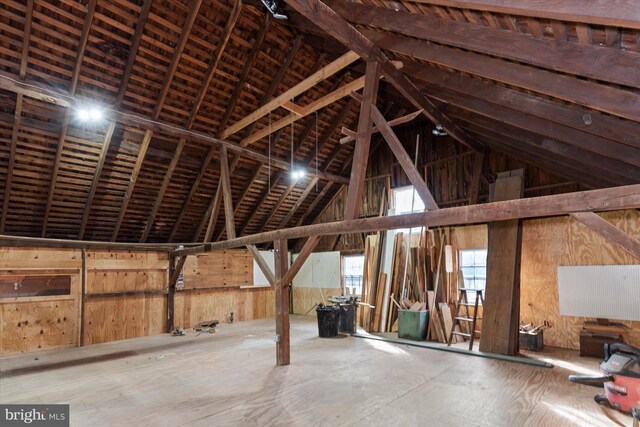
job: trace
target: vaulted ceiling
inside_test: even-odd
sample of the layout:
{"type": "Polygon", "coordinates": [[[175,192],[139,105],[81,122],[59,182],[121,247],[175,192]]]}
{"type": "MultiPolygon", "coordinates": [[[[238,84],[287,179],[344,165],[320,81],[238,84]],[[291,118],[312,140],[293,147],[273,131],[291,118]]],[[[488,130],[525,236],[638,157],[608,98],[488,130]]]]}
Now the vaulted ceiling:
{"type": "MultiPolygon", "coordinates": [[[[211,0],[4,0],[0,6],[0,180],[0,233],[41,237],[141,242],[188,242],[225,238],[220,189],[220,144],[229,147],[234,213],[238,235],[311,222],[348,179],[354,145],[340,143],[342,125],[355,129],[359,107],[348,95],[289,126],[262,137],[273,124],[294,114],[283,107],[232,134],[225,130],[349,50],[289,5],[278,4],[289,20],[275,20],[257,0],[241,3],[211,0]],[[77,120],[77,109],[96,102],[107,110],[103,122],[89,126],[77,120]],[[307,168],[306,177],[292,181],[289,172],[291,150],[296,164],[307,168]]],[[[591,188],[638,183],[640,176],[640,12],[627,0],[610,7],[597,0],[575,11],[575,2],[560,1],[542,11],[535,1],[432,0],[351,2],[332,0],[325,2],[394,60],[402,61],[402,70],[437,109],[459,127],[474,148],[498,150],[591,188]]],[[[355,62],[291,100],[303,107],[358,79],[363,72],[362,62],[355,62]]],[[[387,82],[378,101],[389,118],[416,108],[387,82]]]]}

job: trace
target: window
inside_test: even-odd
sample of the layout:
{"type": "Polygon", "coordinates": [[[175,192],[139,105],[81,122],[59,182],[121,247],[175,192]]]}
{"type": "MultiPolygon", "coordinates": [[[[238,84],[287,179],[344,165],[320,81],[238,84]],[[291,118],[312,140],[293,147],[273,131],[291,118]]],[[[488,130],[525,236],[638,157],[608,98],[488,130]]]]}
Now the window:
{"type": "Polygon", "coordinates": [[[9,275],[0,277],[0,298],[28,297],[37,296],[70,295],[71,285],[71,276],[67,275],[37,276],[25,275],[9,275]]]}
{"type": "Polygon", "coordinates": [[[487,249],[465,249],[459,251],[459,270],[461,270],[463,275],[465,288],[480,289],[485,289],[486,279],[487,249]]]}
{"type": "MultiPolygon", "coordinates": [[[[407,187],[398,188],[393,190],[394,211],[394,215],[399,215],[411,213],[422,212],[426,209],[424,203],[412,185],[407,187]]],[[[419,234],[421,231],[421,227],[416,227],[411,229],[412,234],[419,234]]],[[[409,229],[399,229],[395,231],[409,233],[409,229]]]]}
{"type": "Polygon", "coordinates": [[[343,256],[343,279],[344,289],[349,288],[349,293],[353,296],[355,288],[355,295],[361,295],[364,266],[364,255],[355,255],[351,256],[343,256]]]}

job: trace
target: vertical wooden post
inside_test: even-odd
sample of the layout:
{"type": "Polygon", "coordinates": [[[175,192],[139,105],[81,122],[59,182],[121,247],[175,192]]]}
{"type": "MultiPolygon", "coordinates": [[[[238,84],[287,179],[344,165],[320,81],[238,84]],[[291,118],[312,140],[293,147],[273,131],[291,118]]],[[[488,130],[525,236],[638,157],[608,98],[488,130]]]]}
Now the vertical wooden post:
{"type": "Polygon", "coordinates": [[[175,293],[175,283],[172,283],[172,278],[174,277],[176,268],[176,256],[170,256],[169,261],[168,277],[167,278],[168,281],[167,286],[167,315],[165,331],[170,334],[174,328],[174,315],[175,293]]]}
{"type": "Polygon", "coordinates": [[[82,248],[81,253],[82,266],[81,273],[81,281],[80,306],[79,344],[79,346],[84,346],[85,313],[85,306],[86,284],[86,250],[82,248]]]}
{"type": "Polygon", "coordinates": [[[344,219],[347,220],[358,218],[364,189],[365,179],[368,161],[372,129],[372,121],[370,115],[371,108],[376,105],[380,71],[380,65],[374,61],[369,61],[366,66],[365,83],[361,105],[353,159],[352,169],[345,208],[344,219]]]}
{"type": "Polygon", "coordinates": [[[474,160],[473,172],[469,192],[469,205],[478,204],[479,195],[479,191],[480,179],[482,172],[484,161],[485,156],[483,152],[476,152],[474,160]]]}
{"type": "Polygon", "coordinates": [[[290,364],[290,329],[289,312],[290,300],[289,296],[290,292],[290,288],[288,284],[284,284],[282,280],[288,269],[288,250],[287,239],[283,240],[278,240],[274,242],[275,270],[276,288],[275,293],[276,315],[276,362],[279,367],[290,364]]]}

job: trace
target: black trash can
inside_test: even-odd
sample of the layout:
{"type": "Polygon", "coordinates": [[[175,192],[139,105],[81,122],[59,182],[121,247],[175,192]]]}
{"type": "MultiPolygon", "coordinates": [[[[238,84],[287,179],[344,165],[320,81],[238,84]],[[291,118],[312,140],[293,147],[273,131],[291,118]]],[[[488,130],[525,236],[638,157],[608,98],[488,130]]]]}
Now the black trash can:
{"type": "Polygon", "coordinates": [[[356,316],[357,308],[356,304],[352,303],[349,303],[340,305],[339,318],[339,333],[354,334],[357,332],[356,327],[357,329],[356,316]]]}
{"type": "Polygon", "coordinates": [[[318,306],[316,309],[317,316],[319,337],[335,337],[338,335],[338,331],[340,311],[340,307],[336,306],[318,306]]]}

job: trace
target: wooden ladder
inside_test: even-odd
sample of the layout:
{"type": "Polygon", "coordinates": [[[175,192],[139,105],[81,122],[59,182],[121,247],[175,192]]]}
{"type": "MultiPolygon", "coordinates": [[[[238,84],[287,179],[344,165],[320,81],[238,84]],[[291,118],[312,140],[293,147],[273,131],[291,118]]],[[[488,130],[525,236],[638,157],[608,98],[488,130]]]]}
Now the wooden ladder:
{"type": "Polygon", "coordinates": [[[456,310],[454,320],[448,340],[448,346],[451,346],[454,335],[461,336],[465,338],[469,338],[469,351],[472,351],[476,332],[477,333],[481,333],[476,328],[477,320],[481,320],[482,318],[478,316],[478,307],[483,305],[483,290],[479,289],[465,288],[460,288],[458,301],[456,305],[456,310]],[[475,303],[469,303],[467,293],[470,292],[475,292],[475,303]],[[469,333],[461,332],[467,328],[463,328],[461,322],[465,322],[468,327],[471,323],[469,333]],[[474,307],[473,317],[470,314],[469,307],[474,307]],[[465,310],[465,316],[461,312],[463,306],[465,310]],[[460,332],[456,331],[456,324],[459,328],[460,332]]]}

